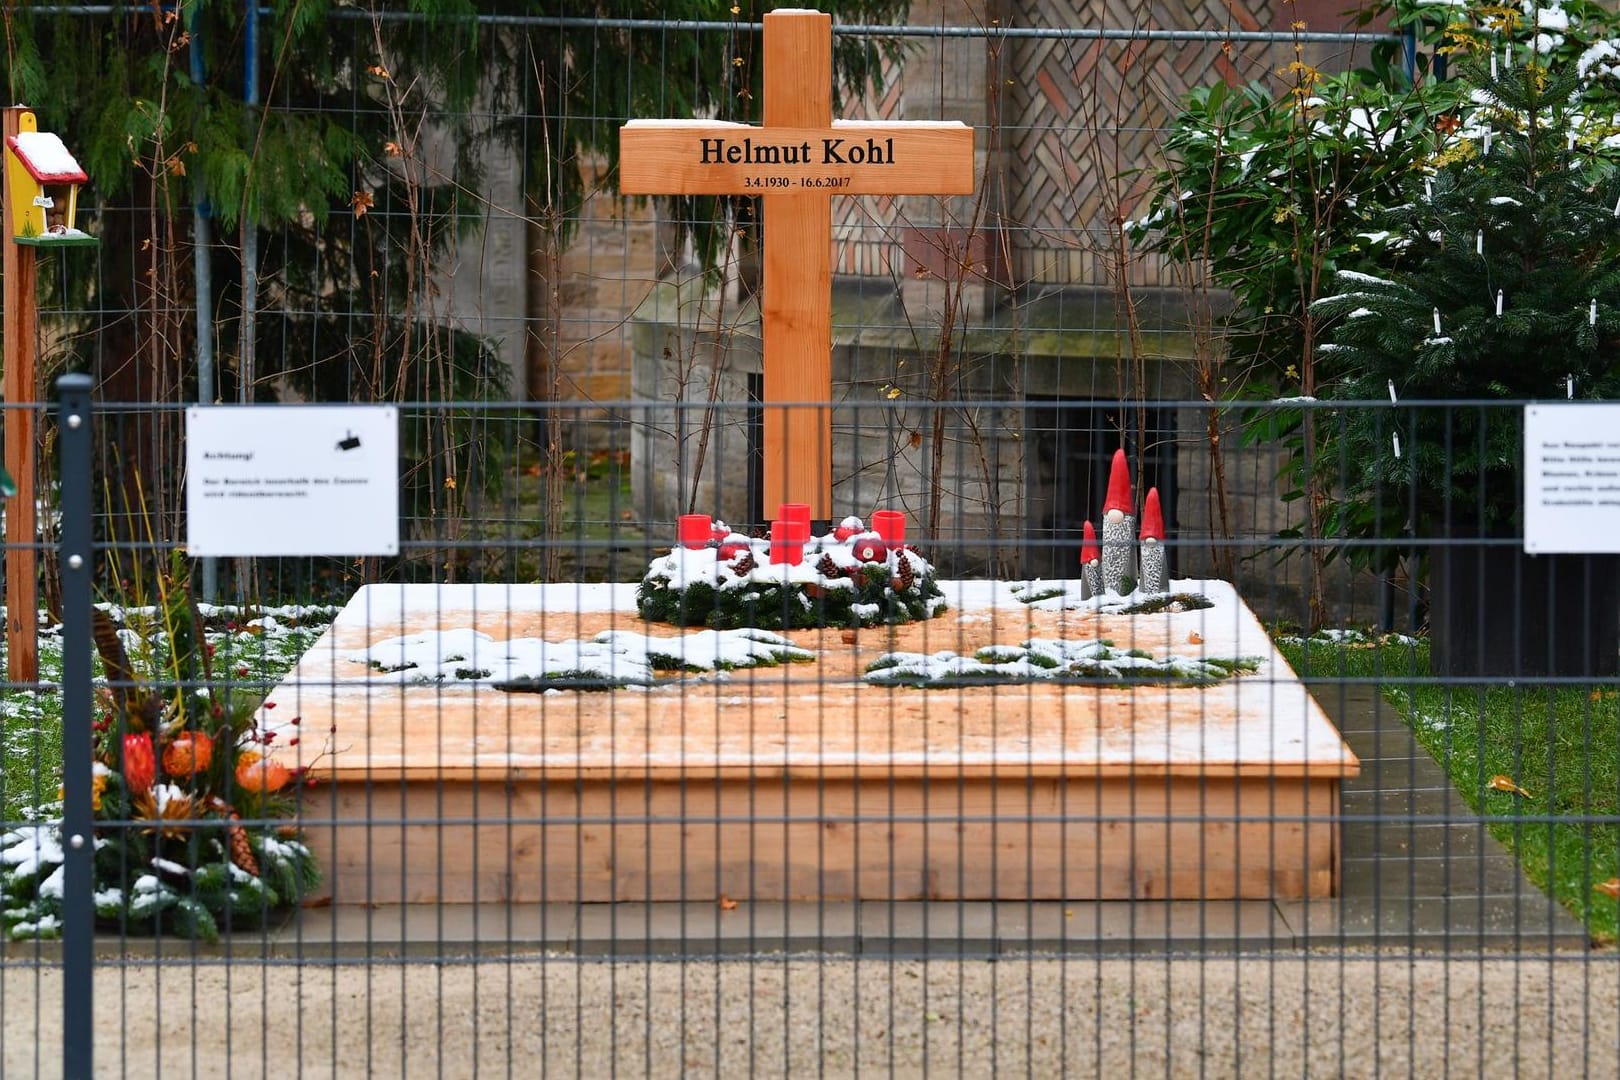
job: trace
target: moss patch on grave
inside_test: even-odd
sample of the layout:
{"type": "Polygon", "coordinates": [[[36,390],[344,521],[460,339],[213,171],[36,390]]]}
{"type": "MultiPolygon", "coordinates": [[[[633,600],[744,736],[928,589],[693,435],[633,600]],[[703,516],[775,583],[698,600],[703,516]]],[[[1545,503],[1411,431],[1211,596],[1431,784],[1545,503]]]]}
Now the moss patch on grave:
{"type": "Polygon", "coordinates": [[[1193,658],[1171,655],[1160,657],[1141,649],[1122,650],[1105,640],[1086,641],[1031,639],[1019,645],[991,645],[965,657],[948,651],[931,654],[894,652],[882,655],[868,665],[864,679],[875,685],[936,689],[1031,683],[1134,684],[1206,685],[1259,669],[1259,657],[1193,658]]]}
{"type": "MultiPolygon", "coordinates": [[[[1109,615],[1133,615],[1186,612],[1213,608],[1215,604],[1205,596],[1190,592],[1139,594],[1129,590],[1121,594],[1112,593],[1082,598],[1078,582],[1037,582],[1012,584],[1010,590],[1019,602],[1030,605],[1056,600],[1065,600],[1063,607],[1069,610],[1092,610],[1109,615]]],[[[1126,586],[1133,586],[1131,579],[1126,578],[1126,586]]]]}
{"type": "Polygon", "coordinates": [[[1154,614],[1166,612],[1182,612],[1209,609],[1215,606],[1207,597],[1193,593],[1176,593],[1153,596],[1126,607],[1120,614],[1154,614]]]}
{"type": "Polygon", "coordinates": [[[752,628],[702,631],[659,638],[626,630],[605,630],[588,640],[546,641],[532,637],[498,641],[469,627],[386,639],[345,655],[348,661],[366,664],[372,671],[395,677],[407,685],[489,685],[508,692],[543,692],[549,690],[598,690],[659,685],[661,675],[716,672],[815,660],[815,653],[767,630],[752,628]]]}

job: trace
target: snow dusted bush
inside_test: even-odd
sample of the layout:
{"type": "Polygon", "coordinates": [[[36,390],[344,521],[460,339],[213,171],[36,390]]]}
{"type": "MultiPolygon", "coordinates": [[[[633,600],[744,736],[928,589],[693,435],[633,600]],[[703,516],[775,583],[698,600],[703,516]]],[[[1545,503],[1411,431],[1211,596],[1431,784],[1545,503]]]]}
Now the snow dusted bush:
{"type": "MultiPolygon", "coordinates": [[[[1476,418],[1452,412],[1448,434],[1440,410],[1401,434],[1407,454],[1396,457],[1391,414],[1359,409],[1336,414],[1310,408],[1311,398],[1384,399],[1392,379],[1399,399],[1561,397],[1572,374],[1577,396],[1607,394],[1620,322],[1620,295],[1614,291],[1616,169],[1620,162],[1620,15],[1587,0],[1524,0],[1519,4],[1398,0],[1365,8],[1362,21],[1414,30],[1419,53],[1409,67],[1401,43],[1381,41],[1361,68],[1328,74],[1298,59],[1279,70],[1280,81],[1192,92],[1175,120],[1148,205],[1127,227],[1143,247],[1180,259],[1202,287],[1229,291],[1234,302],[1217,344],[1241,377],[1227,387],[1234,398],[1270,402],[1244,413],[1247,438],[1290,448],[1282,477],[1286,494],[1307,499],[1310,527],[1319,538],[1364,539],[1424,528],[1438,503],[1484,485],[1504,491],[1518,451],[1512,426],[1481,431],[1476,418]],[[1413,486],[1421,495],[1416,522],[1405,513],[1413,486]]],[[[1352,555],[1373,562],[1396,557],[1396,548],[1351,547],[1352,555]]],[[[1488,504],[1478,514],[1490,520],[1511,512],[1488,504]]]]}

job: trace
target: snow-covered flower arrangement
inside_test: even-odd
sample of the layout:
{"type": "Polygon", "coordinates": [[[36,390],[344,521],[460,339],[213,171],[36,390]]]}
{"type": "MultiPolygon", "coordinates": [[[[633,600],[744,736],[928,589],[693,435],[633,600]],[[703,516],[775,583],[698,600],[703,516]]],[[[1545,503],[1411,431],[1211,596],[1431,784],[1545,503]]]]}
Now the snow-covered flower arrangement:
{"type": "Polygon", "coordinates": [[[680,546],[652,561],[638,589],[638,609],[644,619],[684,626],[781,629],[866,626],[903,623],[934,617],[947,606],[932,565],[908,545],[887,538],[850,516],[827,534],[806,538],[798,561],[772,561],[772,541],[738,534],[717,523],[713,539],[699,547],[680,546]]]}
{"type": "MultiPolygon", "coordinates": [[[[295,734],[283,736],[254,724],[258,696],[232,690],[217,674],[202,615],[186,587],[183,560],[178,557],[160,583],[156,622],[163,627],[160,647],[119,625],[111,611],[95,610],[94,638],[108,684],[96,693],[92,806],[95,823],[93,876],[95,912],[104,926],[123,932],[168,932],[214,940],[223,928],[251,926],[295,904],[319,883],[319,867],[296,826],[282,820],[294,816],[296,792],[314,778],[275,759],[272,742],[298,740],[296,719],[286,726],[295,734]],[[137,644],[153,653],[142,662],[157,678],[142,678],[128,651],[137,644]]],[[[0,924],[9,938],[56,937],[60,931],[65,873],[61,820],[47,807],[42,817],[0,834],[0,924]]]]}

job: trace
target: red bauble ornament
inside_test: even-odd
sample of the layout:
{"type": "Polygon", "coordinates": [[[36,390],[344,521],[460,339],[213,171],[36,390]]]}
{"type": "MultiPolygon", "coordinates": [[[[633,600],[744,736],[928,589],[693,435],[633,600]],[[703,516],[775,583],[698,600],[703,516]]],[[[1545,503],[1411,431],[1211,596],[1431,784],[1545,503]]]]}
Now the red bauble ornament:
{"type": "Polygon", "coordinates": [[[742,553],[750,550],[750,545],[745,541],[736,541],[732,542],[722,542],[717,551],[718,559],[722,562],[729,562],[742,553]]]}
{"type": "Polygon", "coordinates": [[[834,540],[841,543],[847,542],[852,538],[864,532],[866,527],[858,517],[851,516],[845,518],[840,524],[834,527],[832,534],[834,540]]]}
{"type": "Polygon", "coordinates": [[[123,740],[123,773],[126,786],[132,794],[144,794],[150,790],[156,778],[157,762],[150,733],[127,734],[123,740]]]}
{"type": "Polygon", "coordinates": [[[884,541],[875,534],[860,536],[854,541],[852,552],[856,558],[868,563],[874,563],[883,562],[888,556],[888,547],[884,541]]]}

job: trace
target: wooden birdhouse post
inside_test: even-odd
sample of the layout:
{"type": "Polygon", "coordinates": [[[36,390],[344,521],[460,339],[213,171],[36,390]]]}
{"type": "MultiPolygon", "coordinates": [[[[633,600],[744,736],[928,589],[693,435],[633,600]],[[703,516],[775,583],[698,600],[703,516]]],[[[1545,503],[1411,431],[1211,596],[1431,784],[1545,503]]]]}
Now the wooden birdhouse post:
{"type": "Polygon", "coordinates": [[[38,608],[36,475],[37,341],[38,337],[36,251],[42,247],[94,245],[97,240],[76,228],[78,189],[88,177],[57,135],[39,131],[33,111],[21,106],[3,110],[4,193],[0,201],[0,247],[3,251],[3,312],[4,364],[1,388],[4,400],[4,468],[15,485],[15,496],[6,508],[5,596],[8,679],[16,684],[38,681],[37,612],[38,608]]]}

